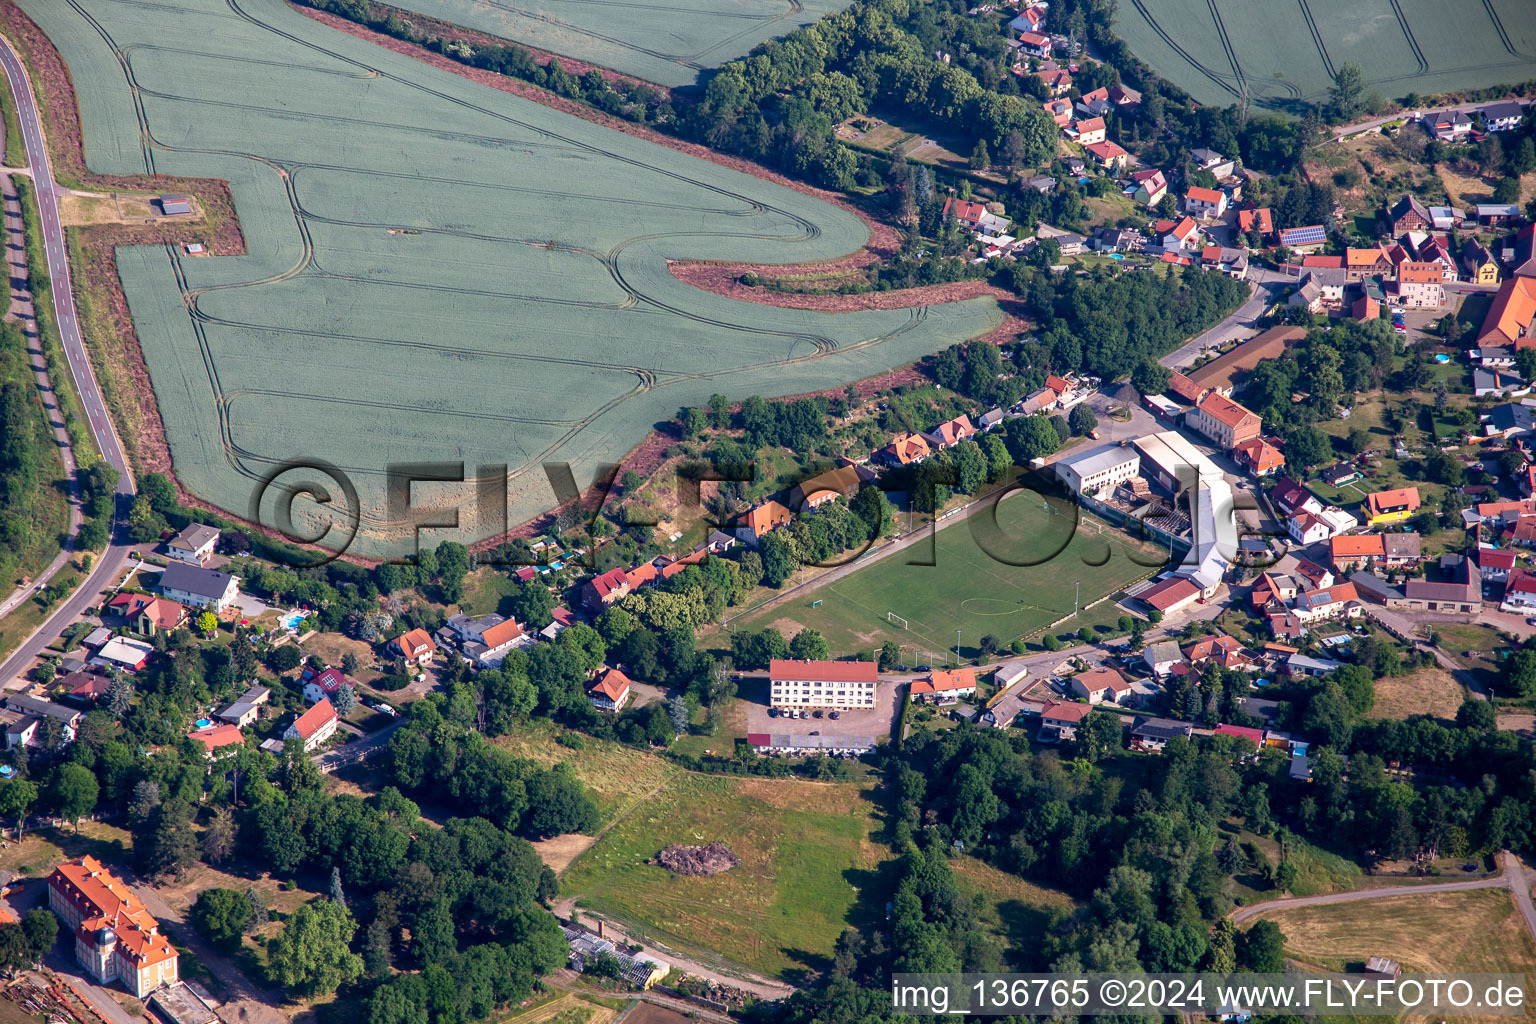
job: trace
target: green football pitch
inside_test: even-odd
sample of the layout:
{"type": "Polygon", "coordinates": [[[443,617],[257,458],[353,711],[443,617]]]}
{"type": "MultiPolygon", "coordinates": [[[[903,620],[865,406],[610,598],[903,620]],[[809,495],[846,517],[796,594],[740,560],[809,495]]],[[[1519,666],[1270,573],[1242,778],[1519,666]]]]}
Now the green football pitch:
{"type": "MultiPolygon", "coordinates": [[[[873,649],[889,639],[907,648],[906,663],[922,663],[927,655],[940,659],[955,645],[958,628],[963,657],[975,656],[980,637],[991,634],[1004,643],[1029,635],[1073,612],[1075,598],[1087,606],[1164,567],[1167,550],[1140,542],[1093,516],[1029,492],[1018,492],[996,504],[994,513],[983,511],[938,531],[931,544],[921,541],[774,608],[753,614],[735,623],[739,630],[777,626],[787,637],[805,626],[822,630],[837,654],[873,649]]],[[[1121,614],[1110,601],[1056,628],[1057,633],[1073,632],[1081,626],[1113,621],[1121,614]]]]}
{"type": "Polygon", "coordinates": [[[1323,3],[1318,0],[1286,0],[1277,4],[1226,0],[1131,0],[1118,6],[1114,29],[1140,58],[1203,104],[1230,105],[1246,92],[1254,105],[1299,113],[1302,104],[1324,102],[1336,68],[1347,60],[1361,66],[1372,88],[1389,99],[1524,82],[1536,76],[1536,4],[1526,0],[1352,0],[1346,3],[1323,3]]]}

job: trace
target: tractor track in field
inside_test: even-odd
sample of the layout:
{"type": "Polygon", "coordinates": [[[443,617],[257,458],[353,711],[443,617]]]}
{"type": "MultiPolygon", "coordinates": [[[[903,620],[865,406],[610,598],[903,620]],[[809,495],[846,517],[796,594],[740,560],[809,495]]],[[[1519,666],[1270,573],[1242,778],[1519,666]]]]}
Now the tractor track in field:
{"type": "Polygon", "coordinates": [[[1248,88],[1247,82],[1220,14],[1216,0],[1206,0],[1219,41],[1231,67],[1240,91],[1246,92],[1248,88]]]}
{"type": "Polygon", "coordinates": [[[1153,16],[1143,0],[1131,0],[1132,4],[1162,41],[1185,60],[1197,71],[1217,86],[1235,97],[1240,98],[1240,92],[1220,74],[1199,61],[1188,51],[1181,46],[1171,34],[1167,32],[1153,16]]]}
{"type": "Polygon", "coordinates": [[[697,14],[749,21],[749,26],[713,42],[694,54],[674,54],[637,45],[632,39],[607,35],[574,24],[551,15],[495,0],[482,0],[486,6],[498,9],[515,16],[527,18],[580,36],[602,41],[623,50],[634,51],[697,73],[708,70],[712,66],[703,60],[705,56],[731,44],[743,36],[761,32],[761,27],[783,20],[804,11],[802,0],[789,0],[783,12],[772,16],[744,14],[719,14],[692,9],[668,7],[653,7],[643,4],[616,3],[611,0],[579,0],[599,6],[616,6],[658,11],[675,11],[682,15],[697,14]]]}
{"type": "Polygon", "coordinates": [[[1331,78],[1335,76],[1336,70],[1311,10],[1307,0],[1297,0],[1305,23],[1323,64],[1325,70],[1331,78]]]}
{"type": "Polygon", "coordinates": [[[1521,52],[1513,45],[1512,41],[1492,0],[1482,0],[1485,9],[1505,50],[1511,55],[1524,60],[1536,60],[1536,56],[1521,52]]]}
{"type": "Polygon", "coordinates": [[[1413,33],[1405,13],[1402,9],[1398,0],[1388,0],[1413,54],[1419,66],[1418,74],[1411,77],[1421,77],[1430,73],[1430,66],[1413,33]]]}

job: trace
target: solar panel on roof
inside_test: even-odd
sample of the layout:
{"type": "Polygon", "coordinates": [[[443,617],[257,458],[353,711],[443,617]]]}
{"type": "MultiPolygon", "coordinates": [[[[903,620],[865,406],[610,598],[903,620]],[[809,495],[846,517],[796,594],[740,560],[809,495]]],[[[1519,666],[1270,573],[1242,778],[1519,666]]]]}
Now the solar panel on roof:
{"type": "Polygon", "coordinates": [[[1288,245],[1318,243],[1326,241],[1326,229],[1322,226],[1310,226],[1306,227],[1287,229],[1281,232],[1281,244],[1288,245]]]}

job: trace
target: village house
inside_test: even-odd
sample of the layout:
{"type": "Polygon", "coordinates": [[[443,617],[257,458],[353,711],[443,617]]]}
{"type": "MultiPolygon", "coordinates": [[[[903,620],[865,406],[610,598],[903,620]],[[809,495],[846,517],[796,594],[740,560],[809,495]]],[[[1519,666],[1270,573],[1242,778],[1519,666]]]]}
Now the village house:
{"type": "Polygon", "coordinates": [[[1421,556],[1421,536],[1416,533],[1340,535],[1329,539],[1331,563],[1335,571],[1341,574],[1355,568],[1376,566],[1385,567],[1399,567],[1417,563],[1421,556]]]}
{"type": "Polygon", "coordinates": [[[588,699],[592,706],[601,711],[616,712],[622,709],[631,697],[631,681],[623,672],[616,668],[608,668],[597,682],[590,687],[587,692],[588,699]]]}
{"type": "Polygon", "coordinates": [[[1343,260],[1347,280],[1352,283],[1371,277],[1389,278],[1394,272],[1394,266],[1387,250],[1383,245],[1371,248],[1350,248],[1346,250],[1343,260]]]}
{"type": "Polygon", "coordinates": [[[113,637],[106,643],[90,658],[89,664],[96,667],[112,668],[132,673],[144,669],[154,652],[153,646],[143,641],[127,637],[113,637]]]}
{"type": "Polygon", "coordinates": [[[1493,132],[1507,131],[1518,128],[1524,116],[1524,109],[1518,101],[1501,101],[1479,108],[1478,113],[1486,131],[1493,132]]]}
{"type": "Polygon", "coordinates": [[[1106,126],[1103,117],[1097,116],[1077,120],[1069,127],[1066,133],[1069,138],[1085,146],[1104,142],[1106,135],[1106,126]]]}
{"type": "Polygon", "coordinates": [[[222,613],[238,596],[238,579],[230,574],[172,560],[163,572],[159,584],[162,595],[183,605],[222,613]]]}
{"type": "Polygon", "coordinates": [[[1172,641],[1164,641],[1150,644],[1145,648],[1143,658],[1149,670],[1156,676],[1163,676],[1171,672],[1174,666],[1184,663],[1183,655],[1176,643],[1172,641]]]}
{"type": "Polygon", "coordinates": [[[1238,211],[1237,224],[1238,230],[1244,234],[1256,232],[1261,236],[1261,240],[1268,240],[1274,233],[1272,209],[1268,208],[1252,208],[1238,211]]]}
{"type": "Polygon", "coordinates": [[[167,543],[167,553],[171,558],[194,565],[204,566],[213,555],[220,533],[218,529],[199,523],[193,523],[188,526],[167,543]]]}
{"type": "Polygon", "coordinates": [[[950,670],[934,670],[927,679],[915,679],[909,687],[909,700],[914,701],[924,701],[937,704],[951,703],[965,697],[974,697],[977,688],[976,671],[971,668],[950,670]]]}
{"type": "Polygon", "coordinates": [[[1239,280],[1246,279],[1248,271],[1248,256],[1245,250],[1212,245],[1206,245],[1201,252],[1201,269],[1217,271],[1239,280]]]}
{"type": "Polygon", "coordinates": [[[1216,635],[1203,638],[1183,648],[1184,658],[1195,667],[1207,661],[1213,661],[1222,668],[1237,671],[1248,671],[1257,668],[1257,662],[1236,638],[1226,635],[1216,635]]]}
{"type": "Polygon", "coordinates": [[[754,548],[766,534],[793,521],[794,514],[791,510],[775,500],[770,499],[744,513],[737,519],[734,531],[737,539],[754,548]]]}
{"type": "Polygon", "coordinates": [[[1129,153],[1117,144],[1109,140],[1084,147],[1088,153],[1098,165],[1109,171],[1114,172],[1122,171],[1129,160],[1129,153]]]}
{"type": "Polygon", "coordinates": [[[262,685],[252,685],[236,700],[216,714],[217,718],[240,727],[245,727],[252,724],[259,718],[261,706],[269,702],[271,690],[267,687],[262,685]]]}
{"type": "Polygon", "coordinates": [[[1073,741],[1076,736],[1076,729],[1092,710],[1090,705],[1079,703],[1048,700],[1041,712],[1041,727],[1037,737],[1038,741],[1046,743],[1073,741]]]}
{"type": "MultiPolygon", "coordinates": [[[[621,568],[614,568],[585,581],[582,585],[583,604],[591,611],[599,612],[629,593],[631,589],[627,571],[621,568]]],[[[739,537],[742,526],[737,526],[737,532],[739,537]]]]}
{"type": "Polygon", "coordinates": [[[1071,677],[1069,685],[1073,694],[1088,701],[1091,706],[1105,702],[1119,703],[1132,692],[1132,684],[1125,676],[1114,668],[1098,667],[1071,677]]]}
{"type": "Polygon", "coordinates": [[[1140,91],[1131,88],[1122,84],[1116,84],[1108,89],[1108,98],[1112,105],[1121,108],[1129,108],[1138,107],[1142,101],[1142,95],[1140,91]]]}
{"type": "Polygon", "coordinates": [[[1158,753],[1163,751],[1169,741],[1177,737],[1190,738],[1193,730],[1192,723],[1160,718],[1145,718],[1138,721],[1131,731],[1131,751],[1158,753]]]}
{"type": "Polygon", "coordinates": [[[336,731],[339,721],[336,711],[330,701],[322,698],[294,721],[282,734],[284,740],[299,740],[304,751],[309,752],[330,738],[336,731]]]}
{"type": "Polygon", "coordinates": [[[789,493],[789,506],[797,511],[804,511],[818,507],[839,497],[851,500],[861,487],[876,480],[876,474],[866,466],[848,465],[825,471],[794,486],[789,493]]]}
{"type": "Polygon", "coordinates": [[[1373,492],[1366,495],[1365,504],[1368,525],[1377,526],[1403,521],[1409,517],[1422,506],[1416,486],[1396,489],[1373,492]]]}
{"type": "Polygon", "coordinates": [[[1498,284],[1500,277],[1499,263],[1488,249],[1479,240],[1468,237],[1462,246],[1461,257],[1465,278],[1468,282],[1487,285],[1498,284]]]}
{"type": "Polygon", "coordinates": [[[1150,207],[1155,207],[1167,193],[1168,187],[1166,177],[1162,171],[1157,169],[1150,169],[1133,172],[1130,178],[1137,183],[1134,198],[1137,203],[1150,207]]]}
{"type": "Polygon", "coordinates": [[[1219,189],[1213,189],[1196,186],[1191,186],[1186,191],[1182,208],[1185,213],[1196,218],[1219,218],[1225,213],[1228,203],[1228,196],[1219,189]]]}
{"type": "Polygon", "coordinates": [[[855,660],[851,662],[772,659],[769,669],[770,689],[770,706],[780,708],[807,708],[866,709],[875,707],[878,676],[876,662],[855,660]]]}
{"type": "MultiPolygon", "coordinates": [[[[1050,68],[1042,67],[1034,75],[1042,82],[1050,95],[1058,97],[1064,96],[1072,90],[1072,78],[1069,71],[1065,68],[1055,67],[1050,68]]],[[[1071,102],[1067,101],[1066,114],[1065,119],[1059,123],[1063,127],[1071,121],[1073,114],[1071,102]]]]}
{"type": "Polygon", "coordinates": [[[140,899],[98,860],[88,855],[58,864],[48,879],[48,904],[73,940],[75,959],[93,979],[103,984],[119,981],[134,996],[141,999],[158,988],[179,983],[179,953],[140,899]]]}
{"type": "Polygon", "coordinates": [[[1149,607],[1165,615],[1176,613],[1196,603],[1202,596],[1202,589],[1185,576],[1175,575],[1158,582],[1148,589],[1138,592],[1135,596],[1149,607]]]}
{"type": "Polygon", "coordinates": [[[108,606],[127,620],[135,631],[141,635],[152,637],[162,632],[169,633],[182,625],[190,615],[188,609],[178,602],[146,594],[128,593],[119,593],[108,602],[108,606]]]}
{"type": "Polygon", "coordinates": [[[311,666],[305,668],[301,675],[304,699],[311,704],[334,698],[343,685],[347,685],[348,681],[341,670],[333,667],[317,670],[311,666]]]}
{"type": "Polygon", "coordinates": [[[1308,225],[1281,229],[1278,234],[1278,244],[1282,247],[1298,252],[1314,251],[1327,243],[1327,233],[1325,225],[1308,225]]]}
{"type": "Polygon", "coordinates": [[[1262,429],[1262,417],[1219,393],[1213,393],[1205,398],[1188,416],[1186,422],[1193,429],[1210,438],[1227,451],[1238,445],[1259,437],[1262,429]]]}
{"type": "Polygon", "coordinates": [[[1025,55],[1042,59],[1047,59],[1051,56],[1052,48],[1052,42],[1049,36],[1036,32],[1029,31],[1019,33],[1016,38],[1019,44],[1019,50],[1025,55]]]}
{"type": "Polygon", "coordinates": [[[1400,236],[1407,232],[1431,230],[1432,224],[1428,208],[1415,197],[1410,194],[1405,194],[1388,212],[1387,218],[1390,223],[1393,236],[1400,236]]]}
{"type": "Polygon", "coordinates": [[[1504,593],[1499,607],[1501,611],[1527,615],[1536,605],[1536,571],[1522,567],[1516,567],[1509,570],[1506,577],[1504,593]]]}
{"type": "Polygon", "coordinates": [[[1285,457],[1278,447],[1265,438],[1254,437],[1233,446],[1232,454],[1235,460],[1249,472],[1258,477],[1270,477],[1285,467],[1285,457]]]}
{"type": "Polygon", "coordinates": [[[1437,262],[1404,261],[1398,268],[1395,285],[1398,302],[1406,308],[1441,308],[1445,303],[1445,290],[1443,280],[1443,268],[1437,262]]]}
{"type": "Polygon", "coordinates": [[[391,651],[402,659],[407,667],[412,667],[429,664],[436,650],[436,645],[427,631],[416,627],[390,642],[391,651]]]}
{"type": "Polygon", "coordinates": [[[203,746],[207,759],[212,760],[219,756],[221,752],[242,746],[245,740],[244,735],[239,727],[233,724],[220,724],[192,730],[187,736],[203,746]]]}
{"type": "Polygon", "coordinates": [[[876,454],[883,463],[893,467],[898,467],[920,462],[932,455],[932,450],[923,435],[909,432],[903,432],[893,437],[892,442],[876,454]]]}
{"type": "Polygon", "coordinates": [[[924,436],[935,450],[944,450],[974,436],[977,432],[967,414],[963,414],[940,424],[924,436]]]}
{"type": "Polygon", "coordinates": [[[1075,108],[1080,117],[1101,117],[1110,110],[1108,88],[1100,87],[1084,93],[1080,96],[1075,108]]]}
{"type": "Polygon", "coordinates": [[[1218,180],[1231,176],[1236,168],[1235,161],[1224,157],[1215,151],[1205,148],[1196,148],[1191,150],[1190,157],[1197,169],[1209,171],[1218,180]]]}
{"type": "Polygon", "coordinates": [[[74,741],[79,724],[84,715],[79,709],[58,704],[41,697],[20,693],[12,693],[5,698],[5,706],[23,717],[8,728],[6,749],[40,745],[44,737],[43,721],[50,719],[58,723],[61,739],[66,744],[74,741]]]}
{"type": "Polygon", "coordinates": [[[1356,617],[1363,613],[1363,607],[1353,583],[1344,582],[1319,590],[1298,594],[1291,609],[1295,617],[1307,626],[1322,620],[1346,617],[1356,617]]]}
{"type": "Polygon", "coordinates": [[[942,213],[947,216],[953,213],[959,223],[976,232],[996,235],[1006,232],[1010,223],[1008,217],[989,212],[985,204],[952,197],[946,200],[942,213]]]}
{"type": "Polygon", "coordinates": [[[1421,119],[1421,123],[1427,132],[1440,141],[1449,142],[1459,141],[1472,130],[1472,118],[1458,109],[1425,113],[1421,119]]]}
{"type": "Polygon", "coordinates": [[[1193,219],[1187,216],[1172,224],[1162,235],[1161,243],[1165,251],[1190,254],[1198,252],[1201,248],[1201,235],[1198,227],[1193,219]]]}

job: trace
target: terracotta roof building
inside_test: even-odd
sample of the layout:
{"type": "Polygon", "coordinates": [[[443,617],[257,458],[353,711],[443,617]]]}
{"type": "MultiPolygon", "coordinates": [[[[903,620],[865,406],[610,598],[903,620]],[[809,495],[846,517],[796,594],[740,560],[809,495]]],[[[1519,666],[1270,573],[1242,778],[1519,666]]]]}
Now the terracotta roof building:
{"type": "Polygon", "coordinates": [[[1288,345],[1304,339],[1307,333],[1302,327],[1282,326],[1269,329],[1189,373],[1189,379],[1198,386],[1211,388],[1230,395],[1239,374],[1251,372],[1260,362],[1280,358],[1288,345]]]}
{"type": "Polygon", "coordinates": [[[970,668],[951,670],[938,670],[931,673],[928,679],[914,680],[910,686],[909,695],[911,700],[925,699],[937,702],[943,702],[975,694],[977,685],[975,669],[970,668]]]}
{"type": "Polygon", "coordinates": [[[1536,346],[1536,338],[1531,337],[1532,322],[1536,319],[1536,278],[1517,276],[1503,282],[1487,312],[1477,338],[1479,348],[1503,346],[1513,346],[1518,349],[1536,346]]]}
{"type": "Polygon", "coordinates": [[[623,672],[616,668],[609,668],[602,676],[588,691],[589,702],[599,710],[610,711],[619,711],[631,698],[631,681],[623,672]]]}
{"type": "Polygon", "coordinates": [[[48,880],[49,905],[74,938],[76,960],[99,982],[118,981],[139,999],[160,986],[179,982],[179,955],[140,899],[94,857],[86,856],[59,864],[48,880]]]}
{"type": "Polygon", "coordinates": [[[321,699],[290,725],[283,735],[284,739],[297,739],[301,741],[305,751],[310,751],[334,734],[339,721],[336,711],[328,699],[321,699]]]}
{"type": "Polygon", "coordinates": [[[1188,425],[1215,441],[1225,449],[1230,450],[1243,443],[1259,437],[1262,427],[1262,418],[1258,415],[1217,392],[1207,396],[1188,417],[1188,425]]]}
{"type": "Polygon", "coordinates": [[[878,675],[876,662],[866,661],[821,661],[772,659],[769,669],[771,706],[783,708],[819,708],[852,709],[871,708],[875,706],[878,675]]]}

